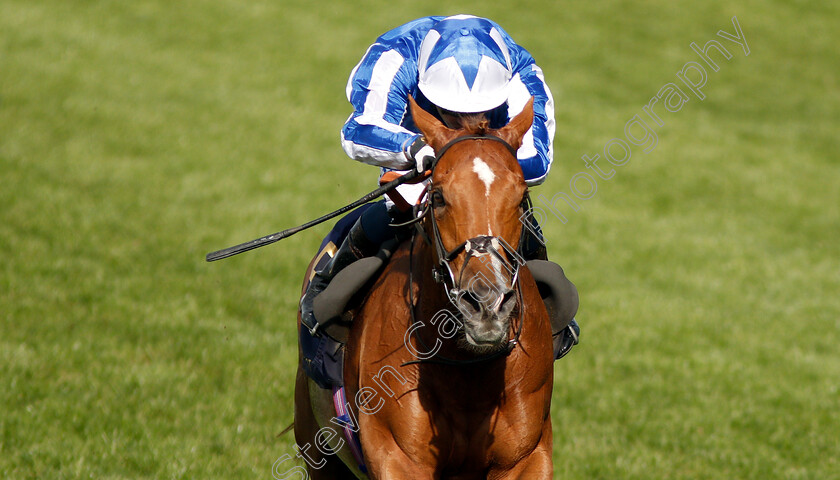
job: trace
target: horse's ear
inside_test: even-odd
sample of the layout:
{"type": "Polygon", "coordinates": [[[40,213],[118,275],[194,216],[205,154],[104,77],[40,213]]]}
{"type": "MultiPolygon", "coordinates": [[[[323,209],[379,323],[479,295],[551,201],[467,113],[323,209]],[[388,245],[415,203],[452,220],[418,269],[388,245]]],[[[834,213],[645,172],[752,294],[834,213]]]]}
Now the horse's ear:
{"type": "Polygon", "coordinates": [[[411,114],[414,122],[423,135],[427,144],[436,150],[446,143],[447,134],[451,131],[446,126],[431,114],[419,106],[410,94],[408,98],[411,114]]]}
{"type": "Polygon", "coordinates": [[[514,149],[518,149],[521,145],[524,136],[533,123],[534,114],[533,107],[534,99],[533,95],[526,104],[521,112],[517,115],[505,126],[498,131],[497,135],[511,145],[514,149]]]}

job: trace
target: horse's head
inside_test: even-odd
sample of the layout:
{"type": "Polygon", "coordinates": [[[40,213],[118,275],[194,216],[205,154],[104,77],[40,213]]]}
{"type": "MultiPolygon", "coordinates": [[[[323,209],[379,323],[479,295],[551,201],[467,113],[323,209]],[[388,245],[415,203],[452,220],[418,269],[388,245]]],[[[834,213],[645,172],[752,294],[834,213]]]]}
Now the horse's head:
{"type": "Polygon", "coordinates": [[[515,154],[533,121],[533,98],[509,124],[498,130],[490,129],[484,115],[468,115],[447,118],[450,129],[410,99],[413,118],[428,144],[437,152],[438,159],[433,170],[428,200],[431,210],[426,227],[429,234],[434,240],[440,265],[437,276],[444,284],[450,299],[463,315],[466,346],[474,351],[484,352],[496,350],[506,346],[511,314],[517,302],[516,279],[521,260],[516,253],[522,230],[520,219],[527,188],[522,171],[515,154]]]}

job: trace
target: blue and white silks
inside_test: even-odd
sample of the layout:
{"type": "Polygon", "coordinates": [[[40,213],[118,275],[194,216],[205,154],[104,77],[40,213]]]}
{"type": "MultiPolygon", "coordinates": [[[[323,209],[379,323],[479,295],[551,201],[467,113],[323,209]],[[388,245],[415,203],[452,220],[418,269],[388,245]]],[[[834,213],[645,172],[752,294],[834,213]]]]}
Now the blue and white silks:
{"type": "MultiPolygon", "coordinates": [[[[342,146],[350,157],[365,163],[395,170],[408,170],[414,166],[404,152],[419,134],[408,110],[408,95],[413,96],[420,106],[437,116],[436,110],[418,88],[418,61],[421,43],[431,29],[448,17],[434,16],[418,19],[389,31],[378,38],[351,73],[346,89],[347,97],[354,109],[341,131],[342,146]]],[[[553,99],[542,72],[528,51],[516,44],[504,30],[492,21],[480,19],[491,24],[498,31],[509,52],[512,75],[507,102],[491,113],[491,127],[499,128],[521,111],[532,95],[534,99],[534,123],[525,136],[517,154],[518,159],[528,185],[537,185],[543,182],[551,166],[553,154],[552,144],[555,130],[553,99]]]]}

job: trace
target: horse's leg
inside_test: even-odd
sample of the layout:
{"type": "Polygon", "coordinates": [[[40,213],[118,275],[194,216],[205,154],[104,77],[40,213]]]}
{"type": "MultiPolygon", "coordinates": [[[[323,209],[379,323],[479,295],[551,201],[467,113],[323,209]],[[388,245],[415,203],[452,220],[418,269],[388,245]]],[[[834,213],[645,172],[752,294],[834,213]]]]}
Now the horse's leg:
{"type": "Polygon", "coordinates": [[[372,416],[364,416],[359,420],[362,428],[362,446],[368,469],[368,475],[371,480],[434,480],[436,476],[428,445],[424,446],[414,444],[410,441],[403,447],[415,450],[415,454],[411,455],[401,448],[387,426],[376,421],[377,419],[372,416]]]}
{"type": "Polygon", "coordinates": [[[552,439],[551,424],[548,418],[544,424],[541,438],[534,450],[523,458],[513,467],[505,471],[490,471],[487,478],[495,480],[551,480],[553,475],[552,444],[552,439]]]}
{"type": "Polygon", "coordinates": [[[303,369],[299,364],[296,381],[295,392],[295,420],[294,429],[296,441],[296,453],[306,462],[309,473],[309,478],[313,480],[350,480],[357,478],[337,455],[324,455],[314,445],[315,437],[320,428],[314,414],[310,396],[310,382],[303,369]]]}
{"type": "Polygon", "coordinates": [[[371,480],[432,480],[435,478],[433,469],[429,466],[419,465],[413,461],[399,449],[396,444],[390,444],[378,449],[375,460],[369,456],[365,456],[368,463],[368,474],[371,480]]]}

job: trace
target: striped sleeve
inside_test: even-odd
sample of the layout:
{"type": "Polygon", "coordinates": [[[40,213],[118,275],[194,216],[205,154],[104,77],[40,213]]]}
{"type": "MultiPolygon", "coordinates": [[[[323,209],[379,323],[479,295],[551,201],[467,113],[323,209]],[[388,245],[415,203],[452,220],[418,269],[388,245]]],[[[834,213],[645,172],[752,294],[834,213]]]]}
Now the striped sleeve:
{"type": "Polygon", "coordinates": [[[342,146],[347,154],[352,158],[365,163],[392,169],[410,169],[412,164],[403,153],[406,145],[410,144],[417,135],[401,126],[407,107],[407,99],[412,78],[416,76],[416,67],[399,52],[377,43],[372,46],[351,73],[347,87],[347,96],[354,110],[343,127],[341,133],[342,146]]]}
{"type": "Polygon", "coordinates": [[[543,183],[550,169],[553,158],[553,140],[555,132],[554,107],[553,98],[544,78],[542,71],[535,63],[530,54],[521,47],[513,45],[511,57],[516,56],[514,74],[511,83],[508,104],[509,117],[513,118],[516,114],[520,113],[529,99],[534,96],[534,121],[532,127],[525,134],[522,145],[518,151],[518,159],[523,171],[527,184],[531,186],[543,183]]]}

